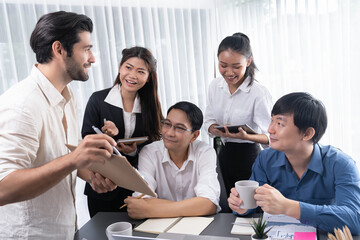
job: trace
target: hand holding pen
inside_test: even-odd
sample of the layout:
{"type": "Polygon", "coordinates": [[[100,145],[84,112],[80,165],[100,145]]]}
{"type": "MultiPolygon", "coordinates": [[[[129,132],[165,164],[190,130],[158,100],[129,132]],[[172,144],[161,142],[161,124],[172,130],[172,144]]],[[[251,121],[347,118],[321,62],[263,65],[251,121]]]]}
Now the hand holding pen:
{"type": "MultiPolygon", "coordinates": [[[[98,134],[103,134],[103,132],[101,132],[101,130],[94,126],[92,126],[93,130],[98,134]]],[[[121,156],[123,155],[117,150],[115,146],[112,146],[115,154],[121,156]]]]}
{"type": "Polygon", "coordinates": [[[108,120],[107,121],[105,117],[104,120],[104,125],[101,129],[103,133],[108,135],[112,137],[113,137],[119,134],[119,130],[118,129],[114,123],[114,122],[108,120]]]}

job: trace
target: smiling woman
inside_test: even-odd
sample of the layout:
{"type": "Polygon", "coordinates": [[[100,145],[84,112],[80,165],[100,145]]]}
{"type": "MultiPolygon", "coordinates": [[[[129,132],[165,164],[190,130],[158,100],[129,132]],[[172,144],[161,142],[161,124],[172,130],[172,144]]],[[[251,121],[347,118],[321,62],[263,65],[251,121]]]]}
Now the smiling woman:
{"type": "Polygon", "coordinates": [[[268,144],[268,139],[267,128],[270,122],[271,96],[267,89],[255,81],[255,70],[257,70],[253,57],[249,39],[244,33],[236,33],[222,40],[218,48],[219,71],[222,76],[214,79],[209,85],[207,106],[205,116],[205,128],[211,137],[217,136],[221,137],[222,144],[219,155],[219,163],[223,178],[227,196],[230,194],[230,190],[238,180],[247,180],[251,175],[251,167],[261,149],[259,143],[264,144],[268,144]],[[247,124],[259,134],[249,134],[239,126],[237,133],[229,132],[225,126],[225,133],[215,127],[217,126],[230,125],[247,124]]]}
{"type": "MultiPolygon", "coordinates": [[[[142,147],[149,143],[160,139],[160,122],[163,118],[157,92],[157,85],[156,62],[150,51],[142,47],[134,47],[122,50],[123,56],[120,65],[118,75],[112,88],[105,89],[94,93],[90,98],[85,111],[82,132],[83,137],[93,133],[92,126],[96,126],[116,140],[126,138],[147,136],[150,140],[137,146],[136,142],[129,145],[119,142],[117,148],[121,153],[125,155],[131,164],[137,168],[138,154],[142,147]]],[[[88,182],[85,188],[85,193],[88,197],[88,205],[91,218],[99,211],[126,211],[127,208],[119,209],[126,197],[131,195],[131,191],[119,187],[115,190],[111,192],[99,194],[94,191],[88,182]]]]}

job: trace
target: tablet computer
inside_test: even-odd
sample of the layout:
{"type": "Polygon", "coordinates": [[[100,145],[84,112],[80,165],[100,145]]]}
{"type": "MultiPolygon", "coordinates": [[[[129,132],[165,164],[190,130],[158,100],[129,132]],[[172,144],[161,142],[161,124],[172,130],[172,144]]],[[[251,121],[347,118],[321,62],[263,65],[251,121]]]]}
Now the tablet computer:
{"type": "MultiPolygon", "coordinates": [[[[238,128],[241,127],[249,134],[256,134],[256,133],[251,127],[246,124],[242,124],[244,125],[226,125],[226,128],[227,126],[229,132],[232,133],[237,133],[239,132],[238,128]]],[[[224,126],[214,126],[215,129],[219,129],[220,131],[225,132],[224,126]]]]}
{"type": "Polygon", "coordinates": [[[141,144],[147,141],[148,140],[148,136],[145,136],[143,137],[128,138],[122,139],[118,139],[117,141],[118,145],[119,143],[123,143],[129,145],[133,144],[135,141],[137,145],[141,144]]]}

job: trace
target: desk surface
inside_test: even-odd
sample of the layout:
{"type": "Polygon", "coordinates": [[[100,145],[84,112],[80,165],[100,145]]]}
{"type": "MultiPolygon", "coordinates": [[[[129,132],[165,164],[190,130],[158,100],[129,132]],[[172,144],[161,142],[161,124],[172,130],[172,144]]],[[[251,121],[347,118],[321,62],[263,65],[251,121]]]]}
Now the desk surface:
{"type": "MultiPolygon", "coordinates": [[[[106,227],[111,224],[115,222],[124,221],[132,223],[133,227],[137,226],[145,220],[135,220],[130,218],[126,212],[101,212],[96,215],[80,229],[76,233],[74,239],[77,240],[83,240],[84,238],[87,240],[92,240],[107,239],[105,232],[106,227]]],[[[222,236],[229,237],[238,237],[242,240],[251,240],[250,236],[244,235],[234,235],[230,234],[232,226],[232,224],[235,220],[236,216],[231,213],[222,213],[214,215],[215,219],[201,234],[202,235],[222,236]]],[[[133,235],[136,236],[155,237],[158,235],[147,233],[133,231],[133,235]]],[[[328,235],[323,231],[318,231],[318,240],[326,240],[328,235]]],[[[355,236],[353,240],[360,240],[360,236],[355,236]]]]}

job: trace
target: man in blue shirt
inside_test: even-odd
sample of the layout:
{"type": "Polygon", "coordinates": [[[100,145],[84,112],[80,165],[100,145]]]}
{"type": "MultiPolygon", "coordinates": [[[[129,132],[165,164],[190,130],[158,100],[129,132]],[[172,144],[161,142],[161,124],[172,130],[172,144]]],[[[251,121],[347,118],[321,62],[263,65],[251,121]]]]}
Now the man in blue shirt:
{"type": "MultiPolygon", "coordinates": [[[[311,225],[323,230],[332,232],[335,227],[348,226],[353,234],[360,234],[360,176],[355,162],[352,158],[333,146],[321,146],[318,142],[326,130],[327,124],[326,110],[322,103],[307,93],[298,92],[286,95],[279,99],[273,107],[271,123],[268,129],[270,136],[270,148],[262,151],[257,158],[253,166],[251,179],[259,182],[261,187],[257,188],[254,197],[258,205],[262,210],[271,214],[282,214],[299,219],[302,223],[311,225]]],[[[246,214],[253,211],[239,208],[242,202],[236,189],[232,188],[228,199],[229,207],[238,214],[246,214]]]]}

